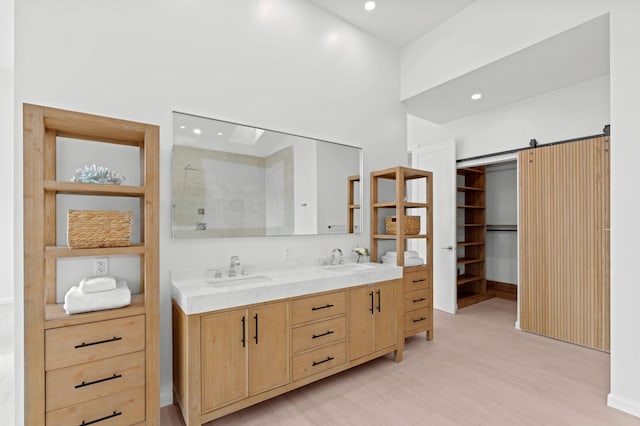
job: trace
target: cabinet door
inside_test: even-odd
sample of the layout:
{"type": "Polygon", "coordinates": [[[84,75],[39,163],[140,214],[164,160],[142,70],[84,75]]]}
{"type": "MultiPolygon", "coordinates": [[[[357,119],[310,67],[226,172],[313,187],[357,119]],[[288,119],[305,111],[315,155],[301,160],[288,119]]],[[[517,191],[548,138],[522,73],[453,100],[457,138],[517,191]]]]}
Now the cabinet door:
{"type": "Polygon", "coordinates": [[[247,356],[249,343],[246,331],[246,325],[249,319],[246,310],[239,310],[225,313],[209,315],[202,317],[201,324],[202,403],[202,411],[205,412],[243,398],[247,396],[247,356]]]}
{"type": "Polygon", "coordinates": [[[372,352],[374,347],[373,334],[373,310],[375,310],[374,301],[374,287],[372,286],[349,289],[349,312],[348,316],[349,330],[349,344],[348,348],[349,354],[349,359],[353,360],[372,352]]]}
{"type": "Polygon", "coordinates": [[[397,324],[396,289],[395,281],[387,281],[376,285],[374,291],[375,310],[374,317],[375,343],[374,350],[378,350],[395,344],[397,339],[397,324]]]}
{"type": "Polygon", "coordinates": [[[256,394],[289,383],[289,373],[290,347],[289,342],[290,330],[288,302],[282,302],[249,309],[249,343],[250,348],[249,355],[249,394],[256,394]]]}

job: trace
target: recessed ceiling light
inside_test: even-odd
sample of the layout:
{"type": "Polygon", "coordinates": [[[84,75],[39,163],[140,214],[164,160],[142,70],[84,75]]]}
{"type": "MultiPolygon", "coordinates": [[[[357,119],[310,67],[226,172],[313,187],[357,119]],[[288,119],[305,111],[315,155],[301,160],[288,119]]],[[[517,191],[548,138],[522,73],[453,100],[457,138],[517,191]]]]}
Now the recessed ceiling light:
{"type": "Polygon", "coordinates": [[[222,132],[218,132],[217,134],[218,136],[222,136],[224,134],[222,132]]]}
{"type": "Polygon", "coordinates": [[[187,127],[185,125],[181,125],[180,128],[180,129],[184,129],[187,127]]]}
{"type": "Polygon", "coordinates": [[[376,5],[375,1],[368,1],[364,4],[364,8],[368,11],[371,11],[375,9],[376,5]]]}
{"type": "Polygon", "coordinates": [[[193,131],[194,134],[199,135],[201,134],[201,129],[197,128],[194,128],[193,131]]]}
{"type": "Polygon", "coordinates": [[[478,100],[482,98],[482,94],[480,93],[476,93],[472,95],[471,94],[471,99],[474,100],[478,100]]]}

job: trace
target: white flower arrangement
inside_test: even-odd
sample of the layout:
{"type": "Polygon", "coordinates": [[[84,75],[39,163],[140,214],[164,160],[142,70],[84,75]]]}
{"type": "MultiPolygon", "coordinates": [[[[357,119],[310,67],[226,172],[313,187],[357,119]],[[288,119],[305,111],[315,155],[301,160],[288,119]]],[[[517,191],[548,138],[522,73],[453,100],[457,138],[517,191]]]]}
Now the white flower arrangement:
{"type": "Polygon", "coordinates": [[[353,252],[357,254],[358,255],[357,262],[358,264],[360,261],[361,257],[370,255],[369,250],[368,248],[362,247],[357,247],[353,249],[353,252]]]}
{"type": "Polygon", "coordinates": [[[112,184],[119,185],[125,180],[125,177],[105,167],[93,164],[90,166],[85,166],[76,170],[75,175],[71,179],[72,182],[87,183],[112,184]]]}

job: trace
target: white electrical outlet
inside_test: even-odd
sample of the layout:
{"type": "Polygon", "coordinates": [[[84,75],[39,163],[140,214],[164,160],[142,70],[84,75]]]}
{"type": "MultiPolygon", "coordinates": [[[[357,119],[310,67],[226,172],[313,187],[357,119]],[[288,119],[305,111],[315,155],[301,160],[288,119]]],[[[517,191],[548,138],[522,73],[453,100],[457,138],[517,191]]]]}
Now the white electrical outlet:
{"type": "Polygon", "coordinates": [[[94,258],[94,275],[106,275],[109,273],[109,269],[108,258],[94,258]]]}

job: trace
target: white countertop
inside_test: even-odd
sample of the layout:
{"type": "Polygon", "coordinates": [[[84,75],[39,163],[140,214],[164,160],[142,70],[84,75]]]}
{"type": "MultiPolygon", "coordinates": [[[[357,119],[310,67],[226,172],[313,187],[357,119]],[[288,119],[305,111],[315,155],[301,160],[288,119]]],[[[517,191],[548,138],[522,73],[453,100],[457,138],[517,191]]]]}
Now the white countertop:
{"type": "Polygon", "coordinates": [[[299,296],[402,278],[402,267],[387,264],[369,263],[349,263],[343,265],[302,267],[283,269],[258,270],[249,275],[239,275],[235,277],[214,278],[205,268],[171,271],[172,298],[186,314],[195,314],[299,296]]]}

